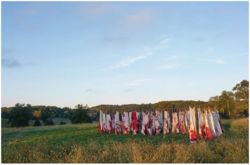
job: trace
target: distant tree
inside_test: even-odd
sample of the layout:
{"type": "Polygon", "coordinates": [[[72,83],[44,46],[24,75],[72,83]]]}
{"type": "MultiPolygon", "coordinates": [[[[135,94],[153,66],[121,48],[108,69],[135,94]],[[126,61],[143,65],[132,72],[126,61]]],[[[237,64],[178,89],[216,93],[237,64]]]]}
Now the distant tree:
{"type": "Polygon", "coordinates": [[[32,117],[31,107],[29,105],[25,106],[26,105],[17,103],[12,109],[9,114],[9,121],[12,127],[28,126],[29,125],[29,121],[32,117]]]}
{"type": "Polygon", "coordinates": [[[44,124],[48,126],[49,125],[54,125],[54,123],[52,119],[47,119],[44,124]]]}
{"type": "Polygon", "coordinates": [[[223,113],[224,117],[231,118],[231,117],[235,117],[236,114],[235,107],[234,93],[230,91],[222,91],[221,95],[219,97],[219,107],[223,113]]]}
{"type": "Polygon", "coordinates": [[[34,125],[35,126],[41,126],[41,124],[40,120],[36,119],[34,125]]]}
{"type": "Polygon", "coordinates": [[[240,83],[236,84],[234,88],[232,89],[234,93],[237,100],[247,100],[248,102],[249,98],[249,82],[246,80],[242,80],[240,83]]]}
{"type": "Polygon", "coordinates": [[[88,114],[88,109],[84,109],[87,107],[84,107],[79,104],[76,107],[78,108],[71,111],[69,117],[70,115],[70,121],[71,119],[72,123],[86,123],[91,122],[91,119],[89,115],[88,114]]]}

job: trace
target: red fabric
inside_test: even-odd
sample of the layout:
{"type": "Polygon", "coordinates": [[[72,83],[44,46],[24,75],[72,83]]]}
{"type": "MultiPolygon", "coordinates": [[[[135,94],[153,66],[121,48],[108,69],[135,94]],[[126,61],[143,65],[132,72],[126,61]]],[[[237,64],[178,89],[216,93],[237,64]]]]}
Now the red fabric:
{"type": "Polygon", "coordinates": [[[136,112],[132,112],[132,118],[131,116],[132,120],[132,127],[134,132],[137,133],[138,131],[138,126],[139,122],[138,124],[137,113],[136,112]]]}
{"type": "Polygon", "coordinates": [[[192,141],[196,141],[196,132],[193,130],[191,130],[189,134],[191,142],[192,141]]]}
{"type": "Polygon", "coordinates": [[[213,138],[213,136],[210,129],[207,127],[206,128],[206,132],[207,138],[208,140],[212,140],[213,138]]]}
{"type": "Polygon", "coordinates": [[[202,139],[206,139],[206,131],[205,124],[201,126],[200,129],[201,130],[200,135],[201,140],[202,139]]]}

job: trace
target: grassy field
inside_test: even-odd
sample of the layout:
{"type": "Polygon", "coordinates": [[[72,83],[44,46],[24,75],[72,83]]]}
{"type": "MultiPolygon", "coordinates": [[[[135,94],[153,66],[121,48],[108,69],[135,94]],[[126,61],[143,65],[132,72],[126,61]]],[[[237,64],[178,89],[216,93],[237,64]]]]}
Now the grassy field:
{"type": "Polygon", "coordinates": [[[49,163],[77,163],[92,162],[90,163],[134,162],[141,163],[174,162],[198,162],[202,163],[209,162],[230,162],[247,163],[249,159],[248,156],[248,119],[238,119],[236,120],[224,120],[223,125],[225,132],[222,136],[212,141],[199,141],[195,144],[189,144],[188,136],[179,134],[173,135],[144,136],[139,134],[134,136],[132,135],[119,135],[99,134],[96,128],[97,124],[64,125],[35,127],[17,128],[2,128],[2,163],[49,163]]]}

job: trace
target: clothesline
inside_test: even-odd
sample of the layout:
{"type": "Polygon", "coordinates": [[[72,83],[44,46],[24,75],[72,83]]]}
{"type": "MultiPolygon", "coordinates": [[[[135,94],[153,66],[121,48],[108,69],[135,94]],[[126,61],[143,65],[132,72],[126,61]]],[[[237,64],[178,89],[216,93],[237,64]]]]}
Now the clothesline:
{"type": "Polygon", "coordinates": [[[211,111],[211,109],[207,109],[195,108],[189,107],[189,109],[184,111],[172,111],[170,112],[166,110],[162,112],[160,111],[148,111],[136,112],[138,111],[122,112],[116,111],[115,113],[107,112],[109,113],[100,111],[99,120],[99,131],[102,133],[128,134],[131,133],[135,134],[139,133],[146,135],[157,135],[161,133],[165,135],[169,133],[180,133],[189,135],[190,142],[195,142],[198,138],[198,134],[200,139],[206,139],[211,140],[215,137],[221,136],[222,132],[222,127],[218,111],[211,111]],[[198,117],[198,120],[196,120],[196,113],[198,117]]]}

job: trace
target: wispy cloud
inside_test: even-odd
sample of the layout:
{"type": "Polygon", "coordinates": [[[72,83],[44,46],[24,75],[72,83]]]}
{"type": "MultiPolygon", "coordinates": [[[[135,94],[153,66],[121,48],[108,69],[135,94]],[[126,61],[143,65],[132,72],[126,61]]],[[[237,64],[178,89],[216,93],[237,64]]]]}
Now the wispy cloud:
{"type": "Polygon", "coordinates": [[[159,69],[166,70],[170,70],[176,68],[176,66],[175,65],[165,64],[166,65],[162,65],[158,67],[159,69]]]}
{"type": "Polygon", "coordinates": [[[124,23],[126,27],[139,27],[144,26],[150,23],[154,20],[154,16],[155,12],[152,10],[147,9],[143,9],[143,10],[136,11],[135,13],[131,14],[126,17],[125,18],[124,23]]]}
{"type": "Polygon", "coordinates": [[[9,59],[3,58],[2,61],[2,66],[8,68],[17,68],[21,67],[21,65],[20,61],[16,60],[17,59],[7,58],[9,59]]]}
{"type": "Polygon", "coordinates": [[[138,61],[139,61],[144,59],[148,56],[142,55],[139,56],[129,57],[125,59],[124,59],[118,63],[111,67],[111,69],[119,68],[128,66],[138,61]]]}
{"type": "Polygon", "coordinates": [[[110,67],[111,69],[115,69],[119,68],[126,67],[136,62],[141,61],[147,58],[148,57],[156,54],[158,50],[165,48],[169,43],[170,39],[168,38],[164,38],[162,39],[152,46],[148,46],[143,48],[141,51],[143,53],[139,53],[143,55],[134,56],[130,56],[121,60],[121,61],[110,67]]]}
{"type": "Polygon", "coordinates": [[[108,2],[104,3],[99,2],[97,3],[91,3],[91,5],[88,5],[80,6],[79,12],[81,13],[88,14],[94,16],[99,16],[101,15],[113,13],[121,10],[121,8],[119,6],[111,4],[112,3],[106,3],[108,2]]]}
{"type": "Polygon", "coordinates": [[[85,90],[85,93],[89,93],[95,91],[91,88],[89,88],[85,90]]]}
{"type": "Polygon", "coordinates": [[[215,59],[207,58],[198,59],[201,61],[208,62],[220,65],[226,64],[226,61],[222,59],[215,59]]]}
{"type": "Polygon", "coordinates": [[[136,79],[138,80],[133,80],[127,83],[127,85],[132,87],[133,86],[137,86],[141,85],[150,80],[151,79],[136,79]]]}

